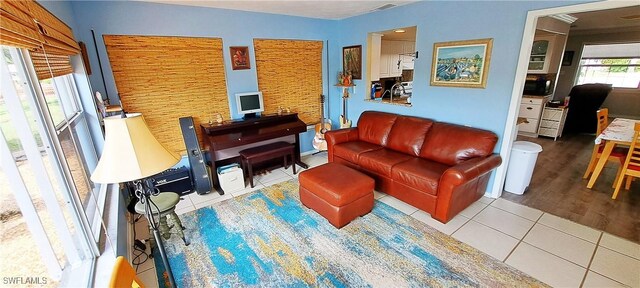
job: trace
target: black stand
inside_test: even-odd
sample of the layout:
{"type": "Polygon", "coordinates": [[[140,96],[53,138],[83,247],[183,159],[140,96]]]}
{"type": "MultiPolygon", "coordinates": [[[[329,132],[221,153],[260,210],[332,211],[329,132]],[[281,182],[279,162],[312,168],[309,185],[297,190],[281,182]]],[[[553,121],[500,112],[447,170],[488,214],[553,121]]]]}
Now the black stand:
{"type": "Polygon", "coordinates": [[[260,118],[260,115],[256,113],[247,113],[246,115],[245,113],[242,119],[245,120],[250,120],[260,118]]]}
{"type": "Polygon", "coordinates": [[[151,201],[150,196],[159,194],[159,190],[155,189],[153,183],[153,179],[147,179],[141,180],[134,181],[136,188],[135,194],[144,205],[145,209],[145,214],[153,231],[153,235],[168,276],[171,287],[177,287],[167,257],[159,230],[151,209],[152,203],[158,213],[160,213],[159,208],[151,201]]]}

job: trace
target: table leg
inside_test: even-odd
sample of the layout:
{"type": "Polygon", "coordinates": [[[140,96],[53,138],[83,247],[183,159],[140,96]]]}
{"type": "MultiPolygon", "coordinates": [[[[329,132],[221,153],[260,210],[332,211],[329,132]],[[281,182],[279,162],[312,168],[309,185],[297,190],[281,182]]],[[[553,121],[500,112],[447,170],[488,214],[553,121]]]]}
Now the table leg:
{"type": "Polygon", "coordinates": [[[591,189],[595,183],[604,166],[608,160],[609,157],[615,145],[616,144],[612,141],[607,141],[605,145],[605,147],[599,159],[588,183],[587,188],[591,189]]]}

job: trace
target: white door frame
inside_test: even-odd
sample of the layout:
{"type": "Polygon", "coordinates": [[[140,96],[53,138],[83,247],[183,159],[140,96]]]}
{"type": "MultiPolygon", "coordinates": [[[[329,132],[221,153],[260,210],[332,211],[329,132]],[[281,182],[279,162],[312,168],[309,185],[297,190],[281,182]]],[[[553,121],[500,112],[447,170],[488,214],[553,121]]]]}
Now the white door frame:
{"type": "Polygon", "coordinates": [[[606,1],[582,4],[529,11],[527,15],[520,52],[508,114],[502,139],[502,146],[500,152],[503,162],[503,164],[496,169],[496,174],[490,194],[490,197],[497,198],[502,195],[504,183],[512,145],[516,137],[517,131],[516,123],[527,71],[529,55],[531,50],[535,33],[538,18],[551,15],[558,14],[576,13],[625,7],[638,5],[637,1],[606,0],[606,1]]]}

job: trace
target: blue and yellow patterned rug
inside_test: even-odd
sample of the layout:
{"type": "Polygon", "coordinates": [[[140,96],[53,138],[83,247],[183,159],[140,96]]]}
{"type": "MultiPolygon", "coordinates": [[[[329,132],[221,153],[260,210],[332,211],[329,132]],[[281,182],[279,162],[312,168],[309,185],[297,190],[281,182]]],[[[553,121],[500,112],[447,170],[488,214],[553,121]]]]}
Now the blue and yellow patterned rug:
{"type": "MultiPolygon", "coordinates": [[[[338,230],[318,214],[302,205],[299,200],[297,179],[279,184],[179,216],[186,228],[185,233],[191,244],[187,246],[176,236],[165,242],[167,253],[178,287],[297,286],[352,287],[378,286],[383,287],[505,287],[524,287],[545,286],[544,284],[471,247],[424,224],[377,200],[373,211],[338,230]]],[[[160,257],[155,257],[161,284],[163,271],[160,257]]]]}

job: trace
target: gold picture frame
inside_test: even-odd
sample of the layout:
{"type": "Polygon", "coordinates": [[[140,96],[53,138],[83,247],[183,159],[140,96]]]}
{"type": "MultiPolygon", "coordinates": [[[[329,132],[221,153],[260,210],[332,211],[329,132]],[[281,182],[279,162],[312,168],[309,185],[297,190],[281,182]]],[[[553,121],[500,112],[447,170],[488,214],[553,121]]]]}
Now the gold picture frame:
{"type": "Polygon", "coordinates": [[[493,38],[434,43],[430,84],[434,86],[460,87],[469,88],[486,88],[487,78],[490,64],[493,38]]]}

